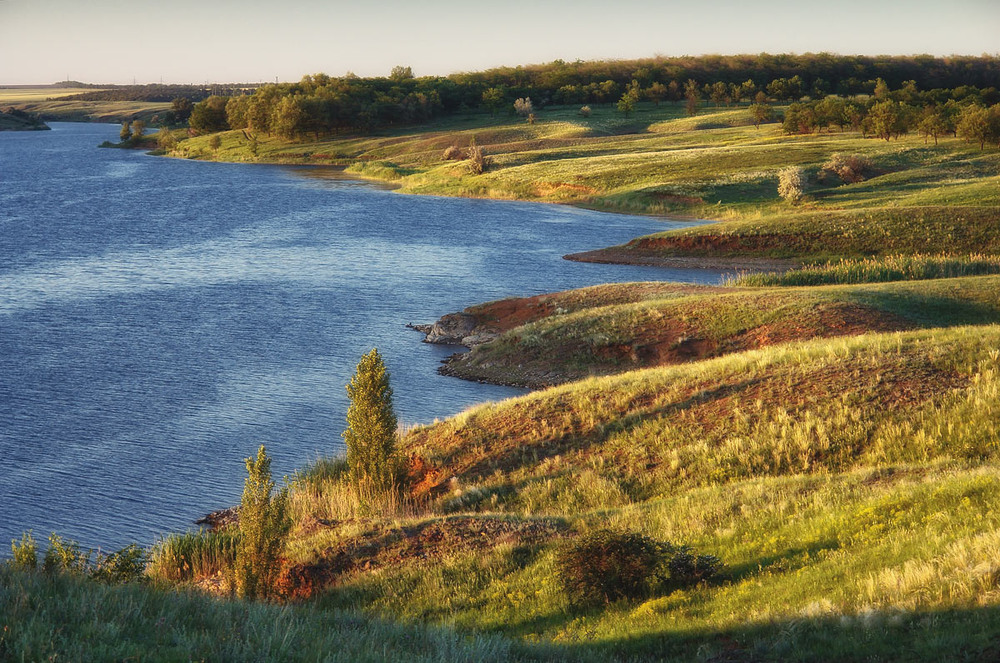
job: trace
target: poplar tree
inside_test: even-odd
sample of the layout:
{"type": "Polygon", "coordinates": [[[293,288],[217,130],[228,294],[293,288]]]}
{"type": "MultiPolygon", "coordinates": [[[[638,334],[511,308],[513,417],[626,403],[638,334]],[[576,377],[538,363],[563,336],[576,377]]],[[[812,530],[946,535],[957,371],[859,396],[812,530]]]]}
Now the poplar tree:
{"type": "Polygon", "coordinates": [[[346,388],[351,402],[347,414],[347,429],[342,433],[347,449],[347,461],[351,481],[357,488],[383,494],[389,492],[393,487],[397,421],[392,402],[392,392],[386,367],[377,349],[373,349],[362,357],[350,382],[346,388]]]}

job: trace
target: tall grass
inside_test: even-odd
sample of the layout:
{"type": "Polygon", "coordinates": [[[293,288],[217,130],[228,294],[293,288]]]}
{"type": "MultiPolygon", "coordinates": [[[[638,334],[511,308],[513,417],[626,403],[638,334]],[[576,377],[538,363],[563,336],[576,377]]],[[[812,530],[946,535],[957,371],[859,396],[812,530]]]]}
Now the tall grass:
{"type": "Polygon", "coordinates": [[[1000,256],[973,253],[968,255],[927,254],[883,256],[859,259],[842,259],[836,262],[811,266],[781,273],[747,273],[725,278],[724,285],[751,287],[782,286],[811,286],[833,284],[854,284],[912,280],[923,280],[995,274],[1000,273],[1000,256]]]}
{"type": "Polygon", "coordinates": [[[152,550],[147,573],[153,579],[175,582],[182,582],[225,574],[232,568],[235,561],[238,534],[234,529],[229,528],[218,531],[209,531],[203,530],[178,534],[169,534],[158,542],[152,550]]]}

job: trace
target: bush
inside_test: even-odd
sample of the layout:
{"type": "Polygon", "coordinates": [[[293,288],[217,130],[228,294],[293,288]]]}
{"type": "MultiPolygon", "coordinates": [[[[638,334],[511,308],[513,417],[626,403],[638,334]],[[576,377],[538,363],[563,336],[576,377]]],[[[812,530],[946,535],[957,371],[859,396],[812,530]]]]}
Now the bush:
{"type": "Polygon", "coordinates": [[[93,579],[110,584],[118,584],[143,581],[149,555],[147,551],[133,543],[118,551],[105,556],[99,555],[90,571],[90,575],[93,579]]]}
{"type": "Polygon", "coordinates": [[[789,167],[779,171],[778,193],[780,197],[794,204],[800,200],[804,194],[804,189],[806,181],[805,172],[803,168],[797,167],[789,167]]]}
{"type": "Polygon", "coordinates": [[[636,598],[646,593],[660,561],[660,548],[652,539],[636,533],[621,533],[610,530],[599,530],[583,536],[560,552],[557,558],[557,568],[560,581],[571,602],[580,605],[593,605],[625,598],[636,598]]]}
{"type": "Polygon", "coordinates": [[[221,572],[231,575],[234,567],[238,534],[234,526],[218,531],[202,531],[179,534],[171,534],[157,543],[152,552],[147,573],[153,578],[174,582],[187,581],[203,577],[209,577],[221,572]]]}
{"type": "Polygon", "coordinates": [[[61,572],[76,574],[86,573],[90,564],[90,554],[81,550],[78,544],[71,540],[66,540],[53,532],[49,537],[49,546],[45,553],[43,560],[43,570],[48,573],[61,572]]]}
{"type": "Polygon", "coordinates": [[[709,580],[718,574],[722,567],[721,561],[712,555],[698,555],[688,546],[676,547],[636,533],[626,533],[605,529],[601,529],[582,536],[558,552],[556,563],[559,580],[571,603],[580,606],[591,606],[623,599],[632,599],[691,586],[709,580]]]}
{"type": "Polygon", "coordinates": [[[873,163],[868,157],[858,154],[849,154],[835,153],[821,168],[820,175],[824,178],[828,175],[836,175],[843,183],[856,183],[864,181],[873,169],[873,163]]]}
{"type": "Polygon", "coordinates": [[[25,571],[34,570],[37,566],[37,544],[30,531],[22,535],[20,542],[16,541],[12,541],[11,545],[12,555],[11,564],[14,568],[25,571]]]}
{"type": "Polygon", "coordinates": [[[514,101],[514,109],[517,114],[523,117],[527,117],[533,113],[533,104],[529,96],[525,98],[519,98],[514,101]]]}
{"type": "Polygon", "coordinates": [[[592,112],[589,105],[584,105],[579,109],[579,114],[584,117],[590,117],[592,112]]]}
{"type": "Polygon", "coordinates": [[[482,150],[478,145],[472,144],[467,150],[467,155],[470,173],[474,175],[480,175],[488,170],[490,163],[488,157],[485,156],[482,150]]]}
{"type": "Polygon", "coordinates": [[[265,447],[261,444],[256,458],[245,458],[248,475],[246,480],[239,511],[239,536],[237,545],[233,584],[239,597],[248,599],[267,598],[270,594],[279,571],[278,558],[283,551],[291,523],[288,513],[288,491],[285,487],[272,496],[274,486],[270,471],[271,459],[267,456],[265,447]]]}
{"type": "Polygon", "coordinates": [[[157,144],[159,148],[165,151],[170,151],[176,148],[178,142],[176,137],[170,129],[164,126],[165,127],[161,127],[157,135],[157,144]]]}
{"type": "Polygon", "coordinates": [[[443,160],[460,160],[462,157],[462,150],[456,146],[453,145],[446,148],[443,153],[443,160]]]}

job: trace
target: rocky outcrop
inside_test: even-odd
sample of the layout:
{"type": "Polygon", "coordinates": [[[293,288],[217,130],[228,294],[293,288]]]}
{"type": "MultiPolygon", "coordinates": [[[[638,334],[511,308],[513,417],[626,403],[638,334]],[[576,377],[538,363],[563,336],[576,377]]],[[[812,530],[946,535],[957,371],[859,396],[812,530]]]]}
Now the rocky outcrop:
{"type": "Polygon", "coordinates": [[[453,345],[462,345],[470,348],[494,339],[498,336],[498,330],[481,324],[475,315],[460,312],[447,314],[431,325],[407,325],[411,328],[425,334],[424,342],[436,344],[453,345]]]}

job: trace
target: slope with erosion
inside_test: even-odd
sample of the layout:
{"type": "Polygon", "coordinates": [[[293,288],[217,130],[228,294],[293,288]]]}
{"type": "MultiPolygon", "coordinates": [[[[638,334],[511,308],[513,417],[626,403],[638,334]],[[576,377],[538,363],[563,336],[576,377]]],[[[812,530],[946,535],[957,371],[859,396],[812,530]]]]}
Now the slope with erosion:
{"type": "Polygon", "coordinates": [[[301,584],[320,606],[364,612],[375,617],[451,624],[469,633],[498,632],[521,641],[555,643],[570,655],[687,661],[700,650],[736,660],[849,660],[876,651],[887,660],[931,660],[960,641],[971,652],[987,652],[997,627],[998,475],[995,462],[1000,445],[1000,326],[911,331],[794,343],[682,365],[587,380],[472,409],[454,418],[409,432],[403,442],[422,502],[397,516],[346,515],[317,496],[335,494],[337,478],[304,478],[296,490],[310,490],[311,517],[301,519],[291,551],[301,584]],[[555,553],[567,539],[605,525],[638,532],[717,555],[728,565],[721,579],[691,589],[582,611],[568,603],[555,580],[555,553]]]}
{"type": "Polygon", "coordinates": [[[458,315],[468,322],[465,337],[443,339],[472,346],[472,351],[452,356],[440,370],[445,374],[472,380],[537,387],[564,383],[594,375],[615,374],[646,367],[683,363],[790,341],[932,327],[1000,322],[1000,277],[990,276],[878,284],[793,288],[740,288],[643,283],[610,285],[520,299],[508,299],[475,306],[443,318],[443,322],[458,315]]]}

